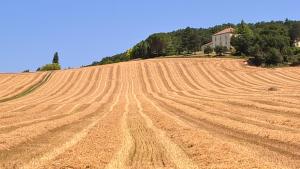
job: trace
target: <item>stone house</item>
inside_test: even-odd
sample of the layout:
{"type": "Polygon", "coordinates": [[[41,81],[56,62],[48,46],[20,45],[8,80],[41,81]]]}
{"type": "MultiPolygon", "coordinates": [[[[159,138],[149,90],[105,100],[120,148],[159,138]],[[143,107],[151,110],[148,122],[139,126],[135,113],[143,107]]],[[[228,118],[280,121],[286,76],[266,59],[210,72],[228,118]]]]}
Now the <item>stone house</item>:
{"type": "Polygon", "coordinates": [[[214,34],[213,36],[212,34],[212,40],[211,42],[206,44],[201,47],[202,51],[208,46],[212,46],[210,47],[215,48],[217,46],[224,46],[228,48],[229,50],[231,47],[231,38],[234,34],[234,28],[227,28],[223,30],[214,34]]]}

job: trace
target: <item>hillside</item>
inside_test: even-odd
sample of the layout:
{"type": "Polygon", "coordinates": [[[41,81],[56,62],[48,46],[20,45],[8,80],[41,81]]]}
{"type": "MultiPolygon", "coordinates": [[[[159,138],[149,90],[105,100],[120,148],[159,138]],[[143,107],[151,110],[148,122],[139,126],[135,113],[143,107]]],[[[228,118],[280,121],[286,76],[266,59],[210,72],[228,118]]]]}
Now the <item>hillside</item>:
{"type": "Polygon", "coordinates": [[[0,102],[5,102],[3,101],[9,100],[20,93],[24,92],[24,91],[40,81],[44,78],[47,73],[43,72],[43,73],[34,73],[12,74],[0,74],[0,98],[0,102]]]}
{"type": "MultiPolygon", "coordinates": [[[[230,31],[235,35],[229,40],[221,42],[224,44],[230,44],[230,46],[225,46],[220,43],[209,46],[208,54],[215,50],[217,55],[222,55],[222,53],[230,52],[235,56],[246,56],[250,57],[249,62],[253,65],[259,66],[282,65],[282,64],[295,66],[296,65],[300,65],[300,46],[295,45],[300,39],[300,21],[295,21],[286,19],[285,21],[258,22],[256,23],[246,23],[242,20],[240,24],[235,24],[229,23],[215,26],[208,28],[192,28],[188,27],[184,29],[180,29],[175,31],[163,33],[155,33],[133,46],[133,47],[122,53],[102,58],[101,61],[94,61],[90,66],[108,64],[122,62],[130,60],[154,58],[164,56],[182,55],[185,56],[204,50],[203,45],[212,42],[212,36],[224,31],[227,28],[234,28],[230,31]]],[[[216,36],[213,37],[216,41],[216,36]]],[[[221,40],[221,37],[217,37],[221,40]]]]}
{"type": "MultiPolygon", "coordinates": [[[[0,168],[105,168],[109,169],[118,168],[122,169],[131,168],[170,168],[185,169],[208,168],[300,168],[300,68],[296,67],[269,69],[250,67],[244,64],[244,60],[232,59],[180,58],[176,59],[152,59],[53,72],[46,81],[33,91],[21,97],[0,103],[0,168]]],[[[44,73],[35,73],[31,74],[12,74],[0,75],[0,100],[17,95],[25,91],[45,77],[44,73]]]]}

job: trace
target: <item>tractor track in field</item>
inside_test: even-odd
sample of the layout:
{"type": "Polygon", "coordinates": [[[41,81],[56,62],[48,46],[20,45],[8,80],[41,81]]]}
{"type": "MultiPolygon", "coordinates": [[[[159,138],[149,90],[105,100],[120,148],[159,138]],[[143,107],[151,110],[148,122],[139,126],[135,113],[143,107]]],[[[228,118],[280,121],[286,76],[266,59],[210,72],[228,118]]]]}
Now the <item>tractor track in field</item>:
{"type": "Polygon", "coordinates": [[[33,168],[44,169],[86,168],[113,169],[157,169],[242,168],[275,168],[298,169],[300,165],[300,88],[300,68],[280,68],[272,69],[256,68],[245,65],[242,60],[227,59],[189,58],[171,58],[169,59],[154,59],[59,71],[51,73],[13,74],[0,74],[0,142],[0,168],[8,169],[13,168],[29,169],[33,168]],[[269,91],[272,86],[278,90],[269,91]]]}
{"type": "MultiPolygon", "coordinates": [[[[29,87],[23,91],[19,93],[17,93],[17,94],[10,97],[6,98],[0,100],[0,103],[4,103],[9,101],[23,97],[35,91],[36,90],[48,81],[51,76],[52,73],[49,73],[45,75],[44,76],[41,80],[34,84],[29,87]]],[[[17,91],[12,92],[14,93],[17,91]]],[[[31,84],[30,82],[29,84],[31,84]]]]}

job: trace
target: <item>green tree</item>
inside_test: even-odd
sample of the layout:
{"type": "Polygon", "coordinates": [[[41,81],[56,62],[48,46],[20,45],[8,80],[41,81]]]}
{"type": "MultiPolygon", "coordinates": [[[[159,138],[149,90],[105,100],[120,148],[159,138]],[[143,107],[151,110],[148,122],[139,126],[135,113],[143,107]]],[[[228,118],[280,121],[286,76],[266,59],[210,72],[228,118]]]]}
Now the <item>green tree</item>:
{"type": "Polygon", "coordinates": [[[208,46],[204,48],[204,54],[207,54],[209,56],[211,52],[212,54],[213,50],[211,47],[211,46],[208,46]]]}
{"type": "Polygon", "coordinates": [[[165,55],[165,50],[167,46],[167,43],[163,37],[162,34],[155,34],[151,36],[146,40],[148,42],[150,49],[150,56],[152,57],[156,57],[165,55]]]}
{"type": "Polygon", "coordinates": [[[283,57],[279,50],[275,48],[270,48],[267,55],[266,56],[266,61],[265,61],[267,65],[277,65],[283,62],[283,57]]]}
{"type": "Polygon", "coordinates": [[[251,36],[243,35],[238,35],[234,37],[232,37],[231,41],[231,45],[235,48],[236,52],[235,55],[240,55],[238,56],[245,55],[249,55],[249,49],[253,44],[253,38],[251,36]]]}
{"type": "Polygon", "coordinates": [[[55,52],[52,62],[54,64],[59,64],[59,59],[58,52],[55,52]]]}
{"type": "Polygon", "coordinates": [[[134,59],[141,58],[146,59],[150,57],[151,56],[150,47],[148,43],[149,42],[143,41],[142,41],[136,45],[132,48],[131,55],[131,57],[129,58],[134,59]]]}
{"type": "Polygon", "coordinates": [[[259,45],[266,49],[271,48],[275,48],[280,50],[281,51],[286,47],[290,46],[290,38],[287,36],[279,34],[281,33],[273,30],[267,29],[260,32],[259,33],[255,40],[259,45]]]}
{"type": "Polygon", "coordinates": [[[188,27],[185,29],[184,29],[181,35],[182,45],[184,50],[188,53],[196,52],[196,51],[200,49],[201,43],[201,38],[198,31],[192,28],[188,27]]]}
{"type": "Polygon", "coordinates": [[[182,39],[181,38],[177,36],[173,36],[172,39],[172,43],[175,50],[175,53],[179,55],[183,53],[182,52],[184,51],[183,43],[182,45],[182,39]]]}
{"type": "Polygon", "coordinates": [[[254,44],[256,45],[250,47],[249,51],[250,55],[254,57],[255,58],[252,58],[249,60],[251,64],[253,64],[257,66],[261,66],[264,62],[265,64],[265,54],[262,49],[258,44],[254,44]]]}
{"type": "Polygon", "coordinates": [[[249,27],[247,23],[246,23],[242,20],[240,24],[239,23],[236,29],[236,34],[242,35],[253,36],[253,32],[250,27],[249,27]]]}
{"type": "Polygon", "coordinates": [[[288,62],[290,59],[291,56],[292,58],[293,54],[294,56],[293,51],[291,47],[286,47],[284,48],[283,48],[282,52],[281,52],[283,56],[284,60],[284,62],[288,62]]]}
{"type": "Polygon", "coordinates": [[[132,55],[132,50],[133,52],[132,48],[131,48],[127,50],[125,56],[126,60],[130,60],[132,55]]]}
{"type": "Polygon", "coordinates": [[[295,22],[297,23],[294,23],[289,31],[290,36],[292,41],[294,41],[298,39],[300,39],[300,22],[295,22]]]}
{"type": "Polygon", "coordinates": [[[234,47],[236,51],[236,55],[249,55],[249,49],[253,44],[254,34],[250,27],[243,21],[241,21],[241,22],[237,27],[235,32],[236,34],[236,36],[233,36],[231,40],[231,45],[234,47]]]}

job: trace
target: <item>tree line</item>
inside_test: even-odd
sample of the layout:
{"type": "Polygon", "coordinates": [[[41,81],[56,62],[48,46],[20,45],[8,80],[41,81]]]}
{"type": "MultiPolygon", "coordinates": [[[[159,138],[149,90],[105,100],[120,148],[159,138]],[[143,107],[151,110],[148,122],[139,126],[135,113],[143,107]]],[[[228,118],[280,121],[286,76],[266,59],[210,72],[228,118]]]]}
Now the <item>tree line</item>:
{"type": "MultiPolygon", "coordinates": [[[[102,60],[93,62],[90,66],[114,63],[136,59],[145,59],[163,56],[180,55],[188,55],[201,50],[201,46],[212,41],[212,35],[226,28],[231,27],[235,28],[236,32],[232,39],[231,44],[234,48],[233,55],[240,56],[250,56],[249,63],[260,66],[261,65],[276,65],[286,63],[291,63],[296,64],[300,63],[299,48],[293,47],[294,41],[300,39],[300,21],[295,21],[287,20],[285,21],[281,21],[261,22],[253,24],[248,24],[243,21],[237,25],[229,23],[208,28],[192,28],[188,27],[184,29],[180,29],[172,32],[164,33],[158,33],[150,35],[148,38],[138,43],[130,49],[122,53],[116,55],[103,58],[102,60]]],[[[219,46],[214,49],[208,47],[205,52],[210,53],[214,50],[219,55],[221,55],[230,49],[219,46]]]]}
{"type": "Polygon", "coordinates": [[[203,28],[192,28],[188,27],[184,29],[180,29],[176,31],[165,33],[156,33],[151,35],[146,39],[138,43],[130,49],[122,53],[113,56],[105,57],[100,61],[96,61],[88,66],[107,64],[114,63],[136,59],[145,59],[157,57],[161,56],[182,55],[182,54],[187,55],[191,54],[197,51],[201,50],[201,46],[211,41],[211,36],[215,33],[233,25],[234,24],[226,24],[220,25],[205,29],[203,28]]]}

